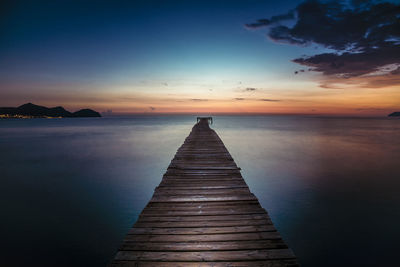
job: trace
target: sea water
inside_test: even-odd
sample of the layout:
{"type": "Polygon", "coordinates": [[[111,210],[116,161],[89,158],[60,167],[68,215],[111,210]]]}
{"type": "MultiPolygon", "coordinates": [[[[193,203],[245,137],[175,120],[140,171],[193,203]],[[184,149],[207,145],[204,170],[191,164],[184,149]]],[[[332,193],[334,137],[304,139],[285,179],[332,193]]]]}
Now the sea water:
{"type": "MultiPolygon", "coordinates": [[[[176,151],[190,131],[196,120],[195,116],[133,116],[119,117],[60,119],[16,119],[0,120],[0,220],[2,264],[9,266],[105,266],[113,257],[126,233],[151,197],[176,151]]],[[[282,116],[215,116],[213,126],[241,169],[243,177],[264,208],[266,208],[276,227],[303,266],[340,266],[349,265],[394,266],[398,263],[397,254],[400,218],[400,120],[381,118],[349,118],[282,116]]]]}

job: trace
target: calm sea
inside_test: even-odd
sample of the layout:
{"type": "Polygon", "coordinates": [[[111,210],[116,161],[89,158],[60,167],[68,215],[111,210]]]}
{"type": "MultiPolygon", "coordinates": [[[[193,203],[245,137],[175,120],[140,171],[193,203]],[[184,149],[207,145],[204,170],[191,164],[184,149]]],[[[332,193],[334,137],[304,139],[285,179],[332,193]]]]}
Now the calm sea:
{"type": "MultiPolygon", "coordinates": [[[[194,116],[139,116],[126,118],[0,120],[0,200],[1,266],[105,266],[114,255],[122,239],[152,195],[170,161],[195,122],[194,116]]],[[[400,231],[400,121],[383,118],[331,118],[283,116],[216,116],[213,126],[242,170],[242,174],[252,191],[268,211],[275,225],[298,257],[302,266],[397,266],[400,231]]]]}

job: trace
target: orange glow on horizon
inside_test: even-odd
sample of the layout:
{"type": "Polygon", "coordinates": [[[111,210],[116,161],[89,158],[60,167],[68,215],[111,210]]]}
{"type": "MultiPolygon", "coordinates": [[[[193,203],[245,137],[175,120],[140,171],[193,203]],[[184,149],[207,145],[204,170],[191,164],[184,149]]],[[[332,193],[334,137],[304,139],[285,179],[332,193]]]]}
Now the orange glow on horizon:
{"type": "MultiPolygon", "coordinates": [[[[253,91],[227,87],[222,87],[213,91],[204,90],[203,88],[193,87],[177,92],[173,89],[163,90],[157,87],[140,87],[118,86],[111,88],[100,87],[71,90],[61,90],[54,93],[53,87],[43,91],[44,85],[34,85],[44,92],[33,94],[18,94],[12,98],[8,95],[0,91],[0,98],[17,106],[29,102],[50,107],[55,106],[62,106],[68,110],[73,111],[83,108],[90,108],[100,112],[111,110],[113,114],[243,114],[304,114],[327,115],[372,116],[384,116],[399,109],[400,89],[396,86],[381,88],[362,88],[352,87],[344,89],[334,89],[322,88],[314,82],[300,80],[296,82],[291,81],[273,82],[263,87],[263,81],[256,85],[258,89],[253,91]]],[[[61,88],[70,88],[72,84],[56,85],[61,88]]]]}

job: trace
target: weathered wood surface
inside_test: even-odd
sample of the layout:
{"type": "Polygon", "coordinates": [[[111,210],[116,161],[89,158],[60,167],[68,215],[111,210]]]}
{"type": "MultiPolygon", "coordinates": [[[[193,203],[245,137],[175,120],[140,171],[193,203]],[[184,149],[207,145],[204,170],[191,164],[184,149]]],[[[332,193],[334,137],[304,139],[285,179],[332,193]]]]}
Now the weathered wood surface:
{"type": "Polygon", "coordinates": [[[298,266],[298,262],[273,225],[266,211],[262,208],[257,199],[250,191],[241,175],[240,170],[216,133],[208,125],[209,118],[199,119],[184,143],[178,150],[160,184],[156,189],[152,198],[140,215],[137,221],[128,233],[110,266],[212,266],[216,267],[229,266],[298,266]]]}

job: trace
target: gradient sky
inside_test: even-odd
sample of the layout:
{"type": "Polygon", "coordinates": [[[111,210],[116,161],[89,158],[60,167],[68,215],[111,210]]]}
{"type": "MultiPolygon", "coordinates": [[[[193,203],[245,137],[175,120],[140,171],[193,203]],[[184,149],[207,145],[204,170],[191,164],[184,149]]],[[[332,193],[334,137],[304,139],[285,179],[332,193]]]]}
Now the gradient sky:
{"type": "Polygon", "coordinates": [[[332,17],[333,3],[312,1],[113,1],[11,1],[1,4],[0,33],[0,106],[17,106],[28,102],[48,106],[63,106],[72,111],[86,107],[101,111],[111,110],[115,113],[247,113],[383,115],[400,109],[400,34],[398,29],[400,14],[398,1],[392,1],[393,6],[372,12],[374,7],[349,8],[337,15],[343,22],[326,31],[315,15],[314,7],[323,7],[326,17],[332,17]],[[366,25],[345,26],[357,14],[366,25]],[[389,22],[376,21],[376,12],[381,17],[392,17],[389,22]],[[378,26],[387,35],[375,37],[374,31],[378,26]],[[353,38],[359,32],[361,37],[351,42],[339,36],[353,38]],[[347,43],[357,43],[350,52],[347,43]],[[386,56],[398,52],[398,56],[386,56]]]}

